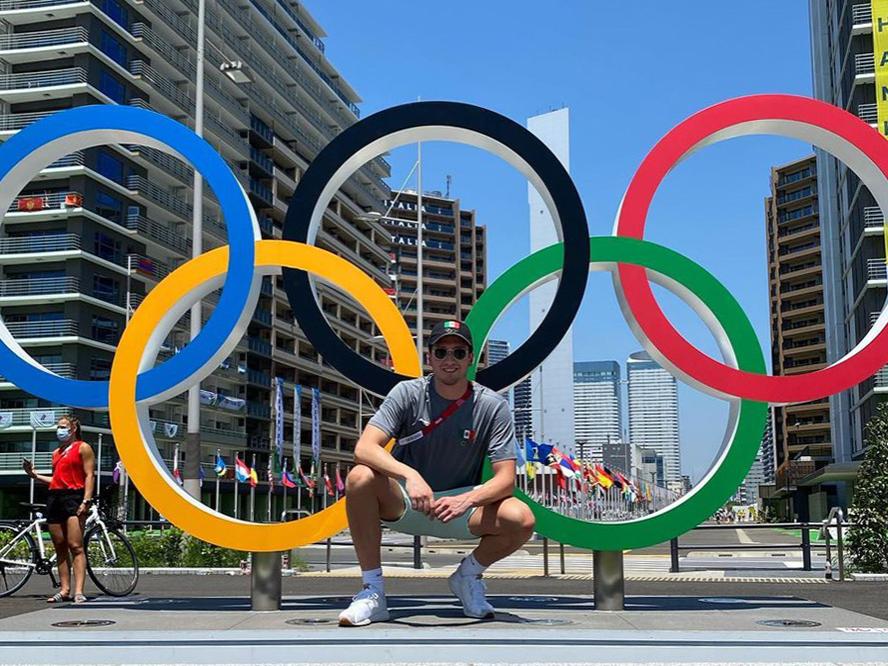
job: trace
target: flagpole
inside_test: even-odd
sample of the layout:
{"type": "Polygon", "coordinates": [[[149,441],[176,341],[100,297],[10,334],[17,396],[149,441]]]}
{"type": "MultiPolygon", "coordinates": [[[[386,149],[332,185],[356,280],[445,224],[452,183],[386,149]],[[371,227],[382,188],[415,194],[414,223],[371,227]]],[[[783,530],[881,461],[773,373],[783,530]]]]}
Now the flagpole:
{"type": "Polygon", "coordinates": [[[268,492],[267,521],[265,522],[271,522],[272,513],[273,491],[273,478],[272,461],[270,458],[268,466],[267,478],[269,487],[268,492]]]}
{"type": "MultiPolygon", "coordinates": [[[[252,477],[251,476],[250,490],[250,494],[249,515],[249,519],[251,522],[255,522],[255,486],[252,481],[252,477]]],[[[256,455],[257,454],[253,453],[251,461],[251,475],[255,472],[256,460],[256,455]]]]}
{"type": "Polygon", "coordinates": [[[101,493],[102,470],[101,468],[103,441],[103,435],[100,431],[98,435],[98,441],[97,448],[98,452],[96,477],[97,475],[96,492],[96,498],[100,497],[101,493]]]}
{"type": "Polygon", "coordinates": [[[287,503],[288,488],[287,484],[283,483],[284,474],[288,472],[287,467],[287,458],[285,457],[282,462],[281,481],[283,488],[282,494],[283,500],[283,505],[282,514],[288,510],[287,503]]]}
{"type": "MultiPolygon", "coordinates": [[[[233,516],[236,520],[238,517],[238,509],[239,487],[239,479],[238,479],[236,462],[235,463],[234,491],[233,516]]],[[[238,453],[236,453],[236,461],[238,460],[238,453]]]]}
{"type": "MultiPolygon", "coordinates": [[[[215,511],[220,513],[220,480],[221,478],[218,472],[216,473],[215,490],[215,511]]],[[[217,461],[221,456],[221,452],[219,448],[217,448],[217,461]]]]}

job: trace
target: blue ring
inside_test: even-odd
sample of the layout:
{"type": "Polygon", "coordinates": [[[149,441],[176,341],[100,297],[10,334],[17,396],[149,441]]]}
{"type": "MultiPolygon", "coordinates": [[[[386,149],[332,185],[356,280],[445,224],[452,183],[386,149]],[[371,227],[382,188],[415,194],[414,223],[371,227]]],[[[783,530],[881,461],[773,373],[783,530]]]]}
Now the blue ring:
{"type": "MultiPolygon", "coordinates": [[[[221,347],[236,326],[248,301],[254,273],[255,235],[250,206],[239,183],[221,156],[206,142],[184,125],[155,112],[127,106],[92,105],[58,112],[23,129],[0,146],[0,184],[18,162],[46,143],[82,132],[96,130],[119,130],[137,133],[164,143],[186,158],[214,192],[225,215],[230,247],[228,269],[218,305],[198,336],[173,357],[138,376],[137,401],[146,400],[174,387],[186,377],[198,371],[221,347]]],[[[16,386],[34,395],[57,403],[89,408],[107,408],[109,382],[68,379],[37,368],[21,358],[0,340],[0,371],[16,386]]]]}

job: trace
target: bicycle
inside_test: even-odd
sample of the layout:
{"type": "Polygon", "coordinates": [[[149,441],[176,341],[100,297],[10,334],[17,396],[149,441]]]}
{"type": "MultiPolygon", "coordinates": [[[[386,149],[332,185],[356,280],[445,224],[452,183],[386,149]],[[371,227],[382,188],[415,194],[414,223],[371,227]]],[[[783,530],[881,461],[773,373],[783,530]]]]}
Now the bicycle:
{"type": "MultiPolygon", "coordinates": [[[[130,594],[136,587],[139,575],[138,563],[134,549],[121,530],[121,522],[109,515],[103,515],[99,508],[99,501],[94,501],[89,510],[84,530],[84,543],[87,571],[91,580],[101,591],[110,596],[121,597],[130,594]]],[[[47,521],[41,512],[46,506],[42,504],[22,503],[35,516],[32,521],[0,522],[0,597],[9,596],[24,586],[33,574],[49,575],[55,588],[60,586],[53,571],[57,557],[55,553],[47,557],[43,528],[47,521]]]]}

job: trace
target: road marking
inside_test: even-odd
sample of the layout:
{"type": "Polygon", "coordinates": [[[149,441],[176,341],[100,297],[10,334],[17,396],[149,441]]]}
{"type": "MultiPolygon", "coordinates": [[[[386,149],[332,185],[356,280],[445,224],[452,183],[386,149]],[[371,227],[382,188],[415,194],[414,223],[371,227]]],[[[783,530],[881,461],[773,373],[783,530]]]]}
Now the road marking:
{"type": "Polygon", "coordinates": [[[747,533],[744,529],[737,529],[737,535],[741,544],[749,544],[756,543],[747,533]]]}

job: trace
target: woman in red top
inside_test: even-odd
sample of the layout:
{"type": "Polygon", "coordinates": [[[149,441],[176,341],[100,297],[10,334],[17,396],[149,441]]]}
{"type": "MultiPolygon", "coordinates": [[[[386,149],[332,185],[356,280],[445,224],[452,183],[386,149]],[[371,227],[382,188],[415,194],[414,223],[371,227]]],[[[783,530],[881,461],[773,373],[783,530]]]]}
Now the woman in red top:
{"type": "Polygon", "coordinates": [[[60,445],[52,454],[52,477],[38,474],[29,460],[23,461],[23,468],[30,477],[49,485],[49,494],[47,502],[47,521],[56,552],[60,584],[60,591],[47,599],[50,604],[71,600],[71,575],[69,563],[69,554],[73,557],[74,579],[74,604],[87,601],[83,592],[86,570],[86,559],[83,543],[83,534],[88,505],[92,500],[95,484],[95,457],[90,445],[82,441],[80,420],[73,416],[63,416],[57,423],[57,437],[60,445]]]}

